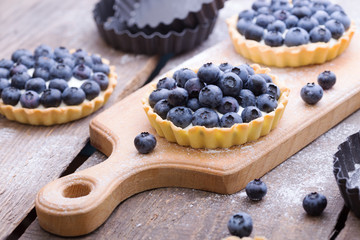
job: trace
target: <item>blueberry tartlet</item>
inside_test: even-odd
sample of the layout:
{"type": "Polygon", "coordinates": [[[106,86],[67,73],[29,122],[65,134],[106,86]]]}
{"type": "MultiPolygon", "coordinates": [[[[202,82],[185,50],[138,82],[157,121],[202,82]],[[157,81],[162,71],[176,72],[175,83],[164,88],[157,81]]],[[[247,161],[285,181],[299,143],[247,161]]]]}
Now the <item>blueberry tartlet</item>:
{"type": "Polygon", "coordinates": [[[229,33],[236,51],[243,56],[257,63],[280,67],[295,67],[313,64],[320,64],[333,59],[342,53],[348,46],[352,38],[355,31],[355,25],[346,14],[341,6],[337,4],[333,4],[328,0],[272,0],[271,2],[266,0],[258,0],[253,3],[252,9],[241,11],[238,16],[233,16],[227,20],[229,33]]]}
{"type": "Polygon", "coordinates": [[[268,68],[261,68],[256,64],[250,66],[246,64],[235,66],[225,63],[218,66],[212,63],[207,63],[195,70],[184,68],[180,69],[156,82],[151,84],[149,93],[142,101],[144,109],[152,126],[161,137],[165,137],[170,142],[175,142],[183,146],[190,146],[194,148],[226,148],[256,140],[260,137],[266,135],[276,127],[283,114],[288,101],[289,89],[280,85],[275,76],[270,74],[268,68]]]}
{"type": "Polygon", "coordinates": [[[117,77],[113,66],[109,66],[109,61],[95,54],[90,55],[85,51],[81,49],[68,51],[65,47],[58,47],[54,49],[46,45],[41,45],[36,48],[34,52],[24,49],[17,50],[12,54],[11,59],[0,59],[0,114],[4,115],[7,119],[27,124],[36,125],[51,125],[64,123],[82,118],[92,113],[105,104],[112,93],[117,81],[117,77]]]}

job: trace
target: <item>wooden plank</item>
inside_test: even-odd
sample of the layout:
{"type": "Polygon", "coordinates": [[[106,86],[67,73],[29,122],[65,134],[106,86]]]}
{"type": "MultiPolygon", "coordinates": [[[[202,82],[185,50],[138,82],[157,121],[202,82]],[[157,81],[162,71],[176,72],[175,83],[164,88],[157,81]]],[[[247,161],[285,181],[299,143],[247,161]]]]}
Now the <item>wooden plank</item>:
{"type": "MultiPolygon", "coordinates": [[[[9,58],[12,52],[20,48],[24,48],[32,50],[41,43],[48,44],[53,47],[64,46],[71,48],[83,48],[90,52],[98,53],[107,58],[116,66],[116,71],[119,75],[117,88],[107,104],[101,111],[114,103],[123,95],[129,93],[143,84],[157,64],[158,57],[126,54],[115,51],[105,45],[98,33],[92,17],[92,10],[97,0],[87,1],[55,0],[57,1],[22,0],[15,2],[9,0],[0,2],[0,8],[2,12],[0,16],[0,28],[2,32],[0,40],[0,58],[9,58]],[[127,88],[123,87],[130,83],[127,88]]],[[[82,120],[62,125],[50,127],[32,127],[8,121],[4,117],[0,117],[0,164],[4,172],[0,176],[0,203],[1,207],[0,218],[0,240],[10,234],[21,221],[34,206],[35,195],[42,186],[60,175],[82,148],[89,138],[88,125],[95,114],[82,120]]]]}
{"type": "Polygon", "coordinates": [[[343,229],[337,237],[336,239],[339,240],[343,240],[358,239],[360,235],[360,223],[359,218],[358,218],[351,212],[350,212],[346,221],[344,229],[343,229]]]}

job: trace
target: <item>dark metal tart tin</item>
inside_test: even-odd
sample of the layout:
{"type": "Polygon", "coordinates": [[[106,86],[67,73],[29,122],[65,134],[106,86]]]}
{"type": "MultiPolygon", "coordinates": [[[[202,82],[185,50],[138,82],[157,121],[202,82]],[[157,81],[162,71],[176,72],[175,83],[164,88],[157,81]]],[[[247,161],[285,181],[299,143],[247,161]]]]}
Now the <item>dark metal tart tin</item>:
{"type": "Polygon", "coordinates": [[[342,196],[345,202],[346,206],[350,208],[359,219],[360,217],[360,197],[359,193],[360,181],[360,131],[348,137],[346,141],[339,145],[338,150],[334,155],[334,169],[333,169],[336,180],[342,196]]]}
{"type": "Polygon", "coordinates": [[[156,32],[149,35],[144,32],[133,32],[127,28],[125,22],[120,22],[118,18],[114,17],[114,11],[113,7],[115,0],[101,0],[95,7],[93,13],[95,21],[101,36],[108,44],[116,49],[126,52],[130,52],[138,54],[145,54],[150,55],[171,53],[178,54],[190,50],[208,38],[214,27],[217,17],[217,15],[206,23],[198,25],[194,28],[183,28],[180,32],[174,31],[170,31],[166,33],[156,32]]]}

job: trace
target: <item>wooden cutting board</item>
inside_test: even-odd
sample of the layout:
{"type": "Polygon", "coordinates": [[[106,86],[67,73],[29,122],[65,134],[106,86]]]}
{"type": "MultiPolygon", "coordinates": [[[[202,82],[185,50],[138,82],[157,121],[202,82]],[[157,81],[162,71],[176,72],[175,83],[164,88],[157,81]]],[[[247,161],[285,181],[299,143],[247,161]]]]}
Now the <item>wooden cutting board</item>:
{"type": "MultiPolygon", "coordinates": [[[[167,142],[164,138],[158,137],[152,128],[142,108],[141,99],[148,90],[147,85],[96,117],[90,124],[90,138],[93,145],[109,157],[105,162],[85,170],[66,176],[48,184],[39,192],[36,201],[36,209],[40,224],[47,231],[64,236],[74,236],[86,234],[94,230],[104,222],[119,203],[131,196],[145,190],[161,187],[180,187],[193,188],[225,194],[232,194],[244,188],[248,182],[263,175],[278,165],[349,115],[360,108],[360,65],[358,59],[360,55],[360,39],[356,34],[350,46],[340,57],[327,64],[299,68],[273,69],[272,73],[278,76],[291,91],[288,105],[278,127],[268,135],[254,142],[225,149],[194,149],[167,142]],[[323,99],[313,107],[305,104],[300,97],[300,89],[308,82],[316,82],[318,74],[325,70],[332,70],[337,76],[337,84],[330,90],[324,91],[323,99]],[[136,150],[133,142],[136,135],[144,131],[148,131],[157,137],[157,146],[152,153],[145,155],[139,154],[136,150]]],[[[199,67],[204,63],[211,61],[215,63],[228,62],[236,66],[247,61],[235,53],[230,41],[225,41],[187,61],[179,67],[199,67]]]]}

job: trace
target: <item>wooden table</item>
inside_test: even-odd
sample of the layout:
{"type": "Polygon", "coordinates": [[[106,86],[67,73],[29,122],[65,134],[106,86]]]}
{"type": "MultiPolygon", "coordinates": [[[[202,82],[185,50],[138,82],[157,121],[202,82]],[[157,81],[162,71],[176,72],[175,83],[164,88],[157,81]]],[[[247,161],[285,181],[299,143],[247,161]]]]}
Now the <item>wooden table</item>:
{"type": "MultiPolygon", "coordinates": [[[[94,232],[84,237],[86,239],[220,239],[229,235],[226,225],[230,216],[239,211],[246,211],[252,216],[254,224],[253,236],[265,236],[270,239],[359,239],[360,221],[345,208],[332,172],[332,154],[336,152],[337,147],[349,135],[360,130],[360,112],[358,111],[267,174],[262,179],[268,185],[268,194],[262,201],[254,203],[249,201],[243,190],[233,195],[223,195],[190,189],[166,188],[147,191],[136,195],[121,203],[106,222],[94,232]],[[322,216],[314,218],[306,216],[301,204],[303,197],[312,191],[319,191],[327,196],[328,206],[322,216]]],[[[43,231],[39,226],[34,209],[34,198],[39,189],[47,183],[59,177],[94,165],[105,160],[105,156],[97,151],[88,157],[83,149],[89,138],[88,124],[97,113],[79,121],[52,127],[32,127],[11,122],[0,116],[0,165],[3,172],[0,176],[0,239],[57,239],[61,238],[43,231]]],[[[101,112],[138,88],[146,81],[157,65],[159,57],[127,54],[115,51],[108,47],[98,35],[91,13],[96,0],[62,1],[19,0],[15,2],[10,0],[1,0],[0,5],[1,12],[0,19],[0,58],[8,58],[15,49],[22,48],[33,49],[43,42],[54,47],[63,45],[70,48],[80,48],[103,55],[117,67],[118,78],[119,83],[114,94],[101,112]]],[[[249,0],[235,0],[227,2],[220,14],[219,19],[213,33],[208,40],[191,52],[172,58],[160,72],[163,73],[216,44],[227,44],[231,48],[224,19],[250,6],[249,0]]],[[[359,24],[359,5],[350,0],[338,0],[353,19],[359,24]]]]}

